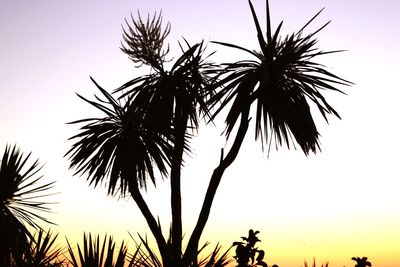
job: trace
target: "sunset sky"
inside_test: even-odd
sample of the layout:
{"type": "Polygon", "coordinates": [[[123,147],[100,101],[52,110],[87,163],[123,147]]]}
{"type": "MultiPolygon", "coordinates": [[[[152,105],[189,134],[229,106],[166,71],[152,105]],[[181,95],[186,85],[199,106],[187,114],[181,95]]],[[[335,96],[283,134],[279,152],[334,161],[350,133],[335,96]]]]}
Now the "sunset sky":
{"type": "MultiPolygon", "coordinates": [[[[319,60],[332,72],[355,83],[352,87],[342,88],[348,95],[326,92],[325,97],[341,115],[342,120],[332,117],[328,125],[317,115],[322,151],[307,158],[300,150],[272,149],[270,154],[263,153],[259,142],[254,142],[254,136],[251,130],[237,159],[222,179],[203,237],[213,245],[219,242],[226,247],[247,233],[250,228],[260,231],[260,247],[266,251],[266,261],[271,265],[275,263],[281,267],[300,266],[305,259],[310,263],[315,256],[318,266],[328,260],[333,267],[354,266],[352,256],[367,256],[374,266],[396,267],[400,264],[400,224],[399,117],[400,113],[399,96],[400,0],[368,0],[270,0],[273,28],[284,20],[282,33],[291,33],[299,29],[322,8],[326,8],[305,32],[312,32],[331,19],[331,24],[318,34],[318,47],[324,50],[346,49],[343,53],[323,56],[319,60]]],[[[0,151],[2,155],[6,145],[15,143],[25,152],[45,163],[42,173],[46,181],[56,180],[57,195],[52,197],[54,213],[47,216],[58,225],[50,227],[59,234],[62,245],[66,235],[72,243],[82,240],[83,232],[114,235],[118,240],[131,240],[127,232],[151,235],[140,212],[133,201],[107,197],[104,188],[90,188],[84,177],[73,176],[73,172],[68,170],[68,160],[63,156],[72,144],[66,140],[78,132],[77,127],[65,123],[99,114],[76,96],[76,92],[90,99],[97,90],[88,77],[92,77],[108,91],[143,73],[119,50],[124,19],[139,10],[143,15],[162,10],[164,22],[171,21],[172,29],[168,39],[171,49],[171,57],[179,57],[179,42],[184,37],[191,43],[214,40],[234,43],[250,49],[258,49],[256,33],[247,1],[243,0],[130,0],[106,1],[0,0],[0,151]]],[[[218,161],[220,148],[224,147],[223,125],[203,127],[193,142],[193,155],[187,159],[183,173],[184,231],[188,237],[196,220],[209,178],[218,161]]],[[[146,195],[154,214],[159,217],[167,232],[169,226],[168,181],[160,182],[155,190],[151,185],[146,195]]],[[[218,51],[212,58],[215,62],[227,62],[249,57],[230,49],[209,43],[208,52],[218,51]]],[[[265,22],[265,0],[253,0],[261,22],[265,22]]]]}

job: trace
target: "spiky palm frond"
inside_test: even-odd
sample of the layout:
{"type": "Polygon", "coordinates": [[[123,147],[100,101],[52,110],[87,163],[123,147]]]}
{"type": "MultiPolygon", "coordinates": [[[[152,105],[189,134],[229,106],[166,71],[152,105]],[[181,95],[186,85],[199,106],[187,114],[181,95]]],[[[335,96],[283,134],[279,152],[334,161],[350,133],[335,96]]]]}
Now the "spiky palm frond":
{"type": "Polygon", "coordinates": [[[254,59],[225,64],[226,77],[220,80],[220,84],[224,86],[214,97],[210,103],[211,107],[221,103],[214,115],[215,117],[229,102],[233,102],[226,119],[226,132],[228,137],[241,114],[249,111],[254,101],[256,106],[255,123],[256,140],[259,136],[263,144],[270,144],[273,139],[277,146],[284,144],[290,145],[292,135],[306,155],[311,151],[315,153],[319,146],[319,135],[311,113],[309,103],[315,104],[319,111],[327,121],[327,114],[332,114],[340,118],[338,113],[330,106],[321,93],[324,90],[331,90],[341,92],[336,86],[341,85],[350,85],[351,83],[327,71],[325,67],[313,60],[318,56],[339,51],[332,51],[326,52],[318,50],[315,46],[317,42],[314,36],[328,24],[328,22],[318,30],[306,36],[302,36],[303,30],[319,13],[315,16],[298,32],[288,36],[282,40],[279,34],[283,21],[272,34],[271,27],[268,0],[267,1],[267,32],[265,40],[252,3],[248,1],[250,6],[257,32],[258,39],[261,51],[257,52],[232,44],[220,42],[214,43],[245,51],[250,54],[254,59]]]}
{"type": "Polygon", "coordinates": [[[77,245],[77,252],[74,252],[73,248],[67,240],[68,249],[69,255],[69,262],[75,267],[123,267],[125,263],[127,252],[127,248],[123,241],[117,251],[112,236],[107,239],[107,234],[101,243],[98,235],[93,240],[90,232],[88,235],[84,234],[83,246],[77,245]]]}
{"type": "Polygon", "coordinates": [[[30,165],[28,165],[28,160],[31,154],[30,153],[25,157],[15,145],[12,147],[6,146],[1,162],[0,169],[0,234],[2,241],[0,244],[0,253],[10,253],[10,250],[17,250],[21,248],[23,252],[28,246],[28,240],[33,238],[28,229],[27,225],[40,230],[40,226],[37,223],[38,220],[43,222],[52,223],[44,217],[41,213],[50,211],[48,204],[43,198],[51,195],[51,190],[54,186],[54,182],[46,183],[41,183],[42,176],[39,175],[40,168],[38,159],[30,165]]]}
{"type": "Polygon", "coordinates": [[[162,262],[158,256],[153,250],[148,242],[147,237],[143,237],[139,234],[140,243],[137,242],[131,234],[132,233],[129,233],[136,246],[135,250],[132,254],[128,254],[129,262],[133,265],[131,266],[152,267],[161,267],[163,266],[162,262]]]}
{"type": "Polygon", "coordinates": [[[34,235],[34,239],[31,239],[29,243],[29,251],[26,252],[22,261],[23,266],[48,267],[62,267],[64,262],[61,256],[62,252],[61,248],[56,246],[56,241],[59,234],[53,234],[50,230],[46,232],[42,229],[38,229],[40,230],[34,235]]]}
{"type": "Polygon", "coordinates": [[[163,64],[166,60],[165,58],[169,51],[169,47],[165,50],[163,50],[164,42],[170,31],[170,23],[167,23],[166,29],[162,30],[162,18],[161,11],[158,16],[154,14],[151,20],[149,14],[146,22],[143,21],[138,11],[138,20],[135,20],[131,13],[131,17],[133,25],[131,26],[125,18],[127,29],[123,28],[123,39],[126,43],[126,47],[123,43],[121,49],[133,62],[138,63],[146,64],[159,71],[163,71],[163,64]]]}
{"type": "Polygon", "coordinates": [[[106,117],[100,118],[91,118],[70,122],[74,124],[86,123],[81,129],[80,133],[68,139],[76,141],[64,156],[69,156],[70,168],[76,169],[76,173],[82,174],[88,173],[87,180],[96,187],[100,183],[109,177],[107,181],[108,193],[113,195],[118,191],[124,196],[132,186],[146,188],[148,177],[155,184],[155,167],[163,175],[167,175],[167,167],[170,163],[171,146],[169,141],[170,137],[167,128],[161,132],[151,127],[145,119],[127,102],[123,104],[103,89],[91,78],[105,99],[101,99],[96,96],[97,101],[92,101],[78,95],[82,99],[104,113],[106,117]]]}
{"type": "Polygon", "coordinates": [[[228,254],[232,247],[232,246],[223,252],[221,252],[222,246],[218,244],[217,244],[213,250],[204,258],[199,261],[198,266],[209,267],[221,267],[229,265],[233,260],[228,257],[228,254]]]}

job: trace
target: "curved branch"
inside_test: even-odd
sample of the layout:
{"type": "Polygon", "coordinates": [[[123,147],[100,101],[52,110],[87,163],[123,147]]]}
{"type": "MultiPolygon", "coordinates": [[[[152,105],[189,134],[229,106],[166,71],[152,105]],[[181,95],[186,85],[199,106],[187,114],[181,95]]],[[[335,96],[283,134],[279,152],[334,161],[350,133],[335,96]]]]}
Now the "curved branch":
{"type": "Polygon", "coordinates": [[[164,237],[162,234],[161,227],[157,222],[149,209],[148,205],[147,205],[142,196],[138,187],[136,186],[131,186],[130,188],[130,192],[132,197],[142,213],[145,218],[150,229],[152,233],[155,238],[162,258],[164,263],[169,261],[168,260],[168,254],[166,242],[164,237]]]}
{"type": "Polygon", "coordinates": [[[223,154],[223,149],[221,152],[221,160],[218,166],[215,168],[210,180],[204,200],[202,208],[200,212],[198,220],[196,225],[189,240],[185,253],[183,257],[183,266],[188,266],[192,261],[196,260],[197,254],[198,243],[207,221],[208,220],[212,204],[217,190],[222,177],[225,171],[233,162],[237,156],[247,131],[249,123],[248,114],[249,116],[249,108],[241,114],[241,121],[233,144],[230,150],[224,159],[223,154]]]}

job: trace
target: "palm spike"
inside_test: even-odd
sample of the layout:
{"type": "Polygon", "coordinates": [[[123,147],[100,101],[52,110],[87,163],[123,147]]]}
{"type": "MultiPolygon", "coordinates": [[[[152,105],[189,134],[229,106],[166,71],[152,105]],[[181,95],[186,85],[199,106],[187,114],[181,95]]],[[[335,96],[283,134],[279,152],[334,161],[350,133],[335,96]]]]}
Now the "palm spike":
{"type": "Polygon", "coordinates": [[[264,39],[263,35],[258,19],[256,15],[256,13],[252,4],[251,0],[248,1],[249,3],[252,14],[254,22],[256,27],[257,33],[258,38],[261,49],[262,50],[264,51],[267,44],[266,43],[264,39]]]}
{"type": "Polygon", "coordinates": [[[325,8],[325,7],[323,8],[318,12],[299,30],[296,34],[297,35],[301,34],[304,29],[320,14],[325,8]]]}
{"type": "Polygon", "coordinates": [[[267,36],[268,44],[270,44],[272,40],[271,28],[270,15],[269,2],[270,1],[266,0],[266,18],[267,22],[266,20],[267,30],[267,36]]]}

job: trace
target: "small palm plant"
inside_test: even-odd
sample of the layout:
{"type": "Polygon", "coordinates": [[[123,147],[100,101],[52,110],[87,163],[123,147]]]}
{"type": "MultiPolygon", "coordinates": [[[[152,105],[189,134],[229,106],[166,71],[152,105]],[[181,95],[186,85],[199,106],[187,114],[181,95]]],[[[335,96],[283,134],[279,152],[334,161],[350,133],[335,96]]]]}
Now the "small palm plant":
{"type": "Polygon", "coordinates": [[[25,253],[21,266],[50,267],[60,267],[64,266],[64,261],[62,258],[62,249],[55,243],[59,234],[53,234],[50,230],[46,232],[42,229],[39,229],[37,233],[34,235],[34,239],[29,240],[29,250],[25,253]]]}
{"type": "Polygon", "coordinates": [[[371,262],[370,261],[369,262],[367,257],[361,257],[363,258],[357,257],[352,257],[352,260],[355,261],[356,261],[356,263],[355,267],[363,267],[372,266],[371,262]]]}
{"type": "Polygon", "coordinates": [[[0,264],[13,266],[18,260],[23,258],[25,253],[29,251],[33,240],[35,240],[28,227],[35,229],[41,229],[36,220],[49,223],[52,223],[40,213],[51,211],[47,204],[51,204],[42,199],[50,194],[55,182],[41,183],[42,176],[38,175],[42,167],[39,164],[38,159],[29,165],[28,160],[31,154],[24,156],[16,146],[6,146],[1,162],[0,169],[0,234],[1,238],[0,247],[0,264]]]}
{"type": "MultiPolygon", "coordinates": [[[[74,252],[74,249],[67,240],[69,256],[69,262],[75,267],[124,267],[126,262],[127,250],[126,246],[123,241],[117,251],[112,236],[107,239],[106,235],[101,243],[98,235],[95,239],[92,239],[92,235],[89,233],[88,235],[84,234],[83,246],[77,245],[77,252],[74,252]]],[[[130,262],[128,266],[133,266],[130,262]]]]}

